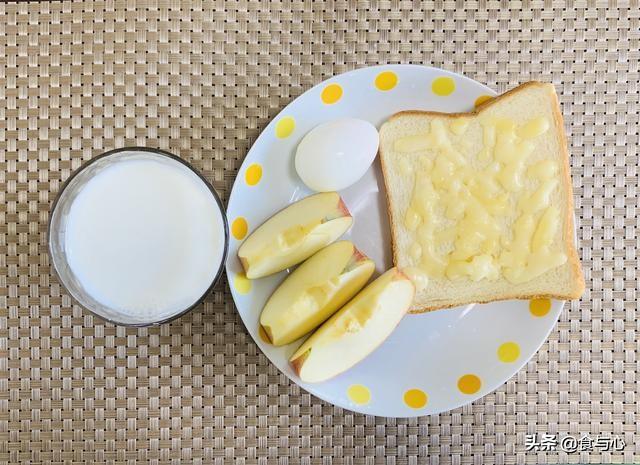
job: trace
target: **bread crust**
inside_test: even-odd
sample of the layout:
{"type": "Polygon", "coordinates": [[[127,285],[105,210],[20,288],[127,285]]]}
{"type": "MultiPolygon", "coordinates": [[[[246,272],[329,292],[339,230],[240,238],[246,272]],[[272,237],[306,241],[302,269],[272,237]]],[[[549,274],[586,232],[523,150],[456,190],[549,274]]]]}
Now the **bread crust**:
{"type": "MultiPolygon", "coordinates": [[[[472,301],[451,301],[442,305],[424,306],[410,309],[409,314],[418,314],[440,309],[451,308],[475,303],[482,304],[505,300],[526,300],[547,298],[552,299],[578,299],[584,291],[585,284],[579,259],[574,241],[573,191],[570,174],[569,156],[559,100],[552,84],[535,81],[531,81],[514,88],[479,105],[469,112],[463,113],[447,113],[432,111],[410,110],[398,112],[391,116],[387,121],[392,121],[402,116],[427,116],[442,117],[451,119],[462,118],[474,118],[488,108],[495,104],[531,87],[544,88],[553,100],[552,110],[556,129],[560,135],[560,150],[563,156],[561,178],[567,193],[566,210],[563,233],[571,277],[572,288],[565,293],[559,294],[515,293],[487,299],[476,299],[472,301]]],[[[392,254],[394,266],[398,266],[399,260],[398,256],[396,231],[397,229],[391,207],[390,191],[387,176],[383,176],[386,192],[387,211],[391,228],[392,247],[392,254]]],[[[386,171],[385,162],[381,147],[379,153],[383,175],[386,171]]]]}

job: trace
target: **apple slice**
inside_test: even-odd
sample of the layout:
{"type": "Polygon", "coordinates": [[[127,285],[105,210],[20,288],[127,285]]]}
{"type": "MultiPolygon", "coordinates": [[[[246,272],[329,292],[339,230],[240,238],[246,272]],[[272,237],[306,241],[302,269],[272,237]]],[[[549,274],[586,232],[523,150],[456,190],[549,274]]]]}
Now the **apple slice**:
{"type": "Polygon", "coordinates": [[[292,204],[277,213],[256,229],[244,242],[238,250],[238,256],[248,278],[253,279],[270,275],[302,262],[322,248],[333,242],[351,226],[353,220],[346,206],[339,195],[333,192],[312,195],[292,204]]]}
{"type": "Polygon", "coordinates": [[[415,287],[411,280],[396,268],[392,268],[375,280],[328,320],[300,346],[291,358],[290,362],[294,370],[303,381],[312,383],[324,381],[343,372],[363,359],[382,343],[391,333],[411,306],[415,292],[415,287]]]}
{"type": "Polygon", "coordinates": [[[340,308],[364,286],[371,276],[375,268],[374,262],[356,249],[350,241],[338,241],[324,248],[303,263],[283,281],[268,300],[260,316],[260,323],[271,342],[277,346],[292,342],[316,328],[340,308]]]}

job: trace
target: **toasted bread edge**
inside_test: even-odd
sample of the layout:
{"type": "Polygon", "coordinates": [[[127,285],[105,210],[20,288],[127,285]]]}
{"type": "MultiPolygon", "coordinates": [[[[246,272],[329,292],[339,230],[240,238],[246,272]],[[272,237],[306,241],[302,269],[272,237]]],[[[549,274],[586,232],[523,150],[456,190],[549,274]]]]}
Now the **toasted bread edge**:
{"type": "MultiPolygon", "coordinates": [[[[387,119],[380,129],[388,122],[405,115],[421,116],[425,115],[450,118],[469,117],[474,117],[490,106],[530,87],[543,87],[550,94],[553,104],[554,123],[560,137],[560,150],[564,155],[562,163],[562,176],[567,194],[567,212],[565,216],[564,227],[565,246],[567,251],[570,268],[572,287],[562,294],[522,294],[502,295],[496,298],[467,301],[457,301],[442,305],[432,306],[428,305],[410,309],[409,314],[418,314],[440,309],[445,309],[475,303],[482,304],[505,300],[526,300],[546,298],[553,299],[579,299],[585,289],[585,283],[574,239],[574,212],[573,191],[570,174],[569,155],[561,110],[558,98],[553,84],[536,81],[531,81],[516,87],[479,105],[470,112],[458,113],[446,113],[434,111],[410,110],[398,112],[387,119]]],[[[395,221],[391,208],[390,192],[387,177],[383,175],[386,171],[384,158],[380,147],[379,155],[385,187],[385,196],[392,240],[392,255],[394,266],[398,264],[398,257],[395,221]]]]}

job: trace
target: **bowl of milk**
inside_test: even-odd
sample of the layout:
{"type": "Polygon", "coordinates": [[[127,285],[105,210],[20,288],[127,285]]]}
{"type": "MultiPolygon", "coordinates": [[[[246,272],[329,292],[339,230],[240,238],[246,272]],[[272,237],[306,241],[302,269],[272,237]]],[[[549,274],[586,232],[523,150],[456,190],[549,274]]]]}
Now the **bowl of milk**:
{"type": "Polygon", "coordinates": [[[144,326],[164,323],[189,311],[203,300],[221,276],[229,242],[228,226],[222,203],[214,188],[188,163],[168,152],[145,148],[124,148],[107,152],[86,163],[66,181],[52,207],[49,225],[49,250],[53,267],[63,285],[78,303],[93,313],[115,324],[134,326],[144,326]]]}

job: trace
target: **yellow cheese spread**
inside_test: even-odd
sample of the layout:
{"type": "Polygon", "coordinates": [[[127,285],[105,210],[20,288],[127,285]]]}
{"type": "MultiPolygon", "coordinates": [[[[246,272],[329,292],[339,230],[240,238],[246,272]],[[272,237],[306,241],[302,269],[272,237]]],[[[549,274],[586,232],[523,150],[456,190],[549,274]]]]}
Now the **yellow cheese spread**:
{"type": "Polygon", "coordinates": [[[407,250],[413,267],[422,270],[428,277],[453,279],[494,280],[503,277],[513,284],[526,282],[566,262],[567,258],[560,248],[560,241],[554,241],[562,222],[562,212],[553,202],[554,194],[558,188],[558,163],[551,159],[529,160],[536,149],[536,138],[548,130],[551,124],[546,117],[537,117],[520,126],[506,118],[481,120],[483,144],[478,149],[477,162],[472,163],[452,143],[452,134],[460,138],[468,130],[469,120],[460,118],[448,124],[441,120],[433,120],[427,132],[400,138],[394,142],[394,151],[406,154],[419,152],[416,164],[406,159],[399,159],[400,173],[408,179],[413,176],[412,194],[402,219],[404,227],[413,239],[407,250]]]}

